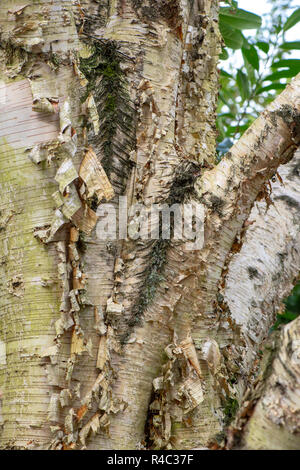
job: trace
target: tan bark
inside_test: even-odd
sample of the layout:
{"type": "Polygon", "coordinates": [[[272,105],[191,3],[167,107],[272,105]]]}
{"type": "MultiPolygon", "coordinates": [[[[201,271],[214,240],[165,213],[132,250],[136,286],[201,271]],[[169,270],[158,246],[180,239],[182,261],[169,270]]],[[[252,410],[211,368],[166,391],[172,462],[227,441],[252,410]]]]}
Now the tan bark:
{"type": "MultiPolygon", "coordinates": [[[[262,389],[256,398],[254,411],[246,425],[244,425],[243,432],[238,439],[231,439],[232,445],[243,449],[254,450],[299,450],[300,441],[299,422],[299,319],[297,319],[284,327],[281,334],[279,349],[273,362],[269,367],[269,376],[265,384],[260,384],[256,387],[262,389]]],[[[239,430],[241,425],[236,425],[239,430]]]]}
{"type": "MultiPolygon", "coordinates": [[[[54,212],[55,206],[52,195],[56,193],[58,188],[57,171],[62,163],[76,153],[75,128],[80,129],[77,117],[78,98],[73,91],[79,83],[69,59],[70,50],[77,47],[77,35],[70,2],[54,6],[52,2],[23,2],[3,1],[0,6],[1,42],[1,195],[1,283],[2,287],[1,306],[1,333],[2,359],[1,366],[2,420],[1,446],[13,448],[38,448],[46,446],[52,438],[50,426],[62,422],[60,415],[60,401],[64,396],[63,376],[66,362],[69,356],[68,333],[65,340],[59,341],[61,320],[65,317],[66,323],[73,324],[67,313],[69,276],[66,265],[68,232],[64,229],[46,246],[41,242],[53,220],[59,222],[54,212]],[[58,71],[54,59],[54,53],[59,56],[61,63],[58,71]]],[[[65,204],[62,220],[66,221],[70,205],[65,204]]]]}
{"type": "MultiPolygon", "coordinates": [[[[3,426],[2,447],[68,449],[131,449],[146,447],[187,449],[207,445],[224,426],[224,409],[228,400],[238,399],[239,403],[255,372],[255,354],[272,321],[278,302],[290,286],[300,264],[295,249],[299,240],[286,234],[298,224],[293,222],[294,209],[286,206],[282,197],[253,228],[246,222],[256,199],[267,195],[265,186],[279,165],[288,161],[299,142],[300,78],[296,78],[252,126],[218,166],[214,167],[215,141],[215,116],[218,77],[217,64],[221,41],[217,26],[217,1],[111,1],[105,6],[91,0],[80,3],[40,1],[26,5],[7,0],[1,3],[0,18],[3,65],[0,83],[6,94],[1,139],[1,281],[4,294],[1,298],[1,378],[3,426]],[[97,195],[98,204],[110,198],[117,209],[119,195],[126,195],[130,206],[139,201],[149,208],[155,202],[201,202],[205,209],[205,247],[191,251],[188,241],[104,241],[97,238],[97,221],[93,199],[97,195]],[[233,289],[235,277],[242,286],[244,273],[237,272],[236,259],[247,269],[249,248],[257,258],[262,250],[259,244],[252,248],[251,235],[277,222],[275,207],[284,210],[286,225],[281,238],[274,238],[274,249],[288,251],[283,278],[279,276],[280,256],[273,265],[271,249],[265,268],[266,279],[277,272],[282,288],[275,291],[269,283],[271,300],[250,311],[252,323],[244,320],[251,296],[242,305],[239,297],[240,287],[233,289]],[[117,90],[103,89],[106,75],[119,80],[117,90]],[[240,367],[244,372],[234,385],[229,381],[240,367]],[[265,319],[258,333],[254,320],[263,313],[265,319]],[[246,251],[234,256],[240,237],[246,251]],[[113,120],[107,110],[117,108],[113,120]],[[189,194],[179,188],[188,183],[189,194]],[[118,69],[114,76],[109,61],[118,69]],[[236,312],[235,305],[241,305],[243,312],[236,312]],[[247,226],[251,229],[244,239],[247,226]]],[[[294,182],[288,182],[288,191],[294,191],[294,182]]]]}
{"type": "Polygon", "coordinates": [[[299,276],[300,254],[299,211],[299,168],[300,154],[299,149],[288,164],[280,166],[278,170],[279,177],[272,184],[272,204],[268,206],[265,201],[257,201],[247,222],[248,228],[242,239],[243,244],[239,252],[233,255],[229,263],[224,290],[224,296],[232,317],[238,327],[245,342],[244,353],[239,363],[239,369],[234,370],[236,397],[241,406],[236,419],[231,428],[228,441],[230,446],[257,449],[299,449],[299,405],[296,400],[299,393],[297,369],[299,322],[295,320],[283,329],[281,337],[276,340],[276,333],[270,334],[270,328],[274,323],[277,313],[282,310],[281,299],[287,296],[299,276]],[[261,350],[265,351],[263,356],[262,366],[258,369],[261,350]],[[276,349],[279,349],[277,359],[273,362],[276,349]],[[288,425],[291,415],[293,426],[288,425]],[[267,345],[264,350],[265,340],[267,345]]]}
{"type": "MultiPolygon", "coordinates": [[[[210,171],[206,171],[196,184],[198,195],[208,208],[205,225],[205,244],[202,250],[193,254],[193,266],[188,273],[194,276],[194,285],[187,288],[174,310],[177,315],[179,328],[174,321],[179,342],[191,333],[195,345],[199,350],[199,358],[205,344],[205,350],[210,345],[215,350],[215,357],[219,355],[218,348],[230,355],[225,364],[218,359],[220,369],[216,375],[206,360],[203,365],[204,381],[207,392],[202,403],[194,409],[188,426],[183,429],[177,424],[173,439],[173,443],[180,448],[188,448],[206,444],[217,431],[222,429],[222,413],[220,409],[225,397],[233,397],[232,388],[228,382],[231,372],[225,365],[236,359],[238,365],[245,352],[239,329],[222,299],[223,281],[232,250],[236,249],[234,241],[239,237],[253,204],[264,184],[264,179],[268,180],[278,164],[289,159],[296,147],[292,133],[297,120],[299,103],[299,76],[250,128],[219,165],[210,171]],[[295,120],[293,124],[280,118],[281,111],[288,110],[287,101],[292,97],[295,120]],[[232,344],[239,347],[234,354],[230,348],[232,344]],[[176,441],[177,432],[179,437],[176,441]]],[[[175,422],[178,415],[178,411],[175,405],[174,416],[175,422]]],[[[174,395],[174,386],[170,393],[174,395]]]]}

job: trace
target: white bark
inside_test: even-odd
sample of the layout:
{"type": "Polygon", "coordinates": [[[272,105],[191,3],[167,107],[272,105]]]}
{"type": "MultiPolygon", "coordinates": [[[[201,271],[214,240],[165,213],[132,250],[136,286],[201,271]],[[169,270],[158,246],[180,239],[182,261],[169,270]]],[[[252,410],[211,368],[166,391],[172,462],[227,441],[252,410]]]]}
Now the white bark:
{"type": "Polygon", "coordinates": [[[289,163],[279,167],[278,173],[283,183],[276,177],[276,182],[271,184],[271,192],[270,197],[273,202],[268,206],[266,201],[257,201],[254,206],[248,219],[246,231],[241,240],[242,244],[240,251],[232,257],[229,263],[224,290],[224,296],[231,313],[232,318],[252,344],[260,344],[263,340],[276,318],[276,314],[282,298],[286,297],[289,293],[298,276],[300,269],[300,252],[299,211],[300,207],[299,176],[300,152],[298,151],[289,163]],[[240,287],[237,290],[237,282],[240,287]]]}
{"type": "Polygon", "coordinates": [[[272,363],[266,352],[268,371],[271,376],[266,386],[264,382],[266,375],[264,370],[259,370],[260,351],[264,349],[264,341],[274,350],[274,340],[270,334],[270,328],[275,322],[277,313],[282,311],[281,300],[288,295],[299,276],[300,266],[300,241],[299,218],[300,202],[299,183],[300,175],[299,171],[300,151],[298,150],[290,162],[279,167],[277,180],[272,183],[271,206],[265,201],[256,202],[248,219],[246,232],[241,236],[239,251],[230,258],[223,291],[224,299],[236,328],[239,332],[238,342],[239,355],[234,348],[228,358],[235,362],[240,355],[235,375],[236,383],[236,397],[241,407],[231,431],[229,442],[231,446],[241,446],[254,449],[296,449],[300,446],[299,428],[299,405],[297,398],[299,391],[297,365],[299,323],[298,319],[285,327],[279,345],[279,358],[272,363]],[[288,426],[289,409],[293,416],[294,429],[288,426]],[[283,389],[283,402],[271,394],[275,391],[279,394],[283,389]],[[248,410],[255,410],[246,428],[248,410]],[[256,402],[262,393],[265,398],[261,398],[255,408],[256,402]],[[266,411],[268,402],[272,412],[266,411]],[[293,347],[288,346],[287,335],[293,347]],[[284,383],[284,388],[279,387],[280,382],[284,383]],[[283,419],[274,419],[277,415],[283,419]],[[287,423],[283,420],[287,415],[287,423]],[[290,403],[289,392],[292,396],[290,403]],[[284,405],[286,399],[289,404],[284,405]]]}
{"type": "Polygon", "coordinates": [[[281,296],[286,294],[299,268],[298,238],[295,199],[299,198],[295,180],[280,169],[287,182],[285,189],[273,187],[279,195],[265,216],[253,211],[258,225],[247,222],[253,204],[279,165],[289,160],[299,142],[300,78],[296,78],[244,135],[217,167],[213,167],[215,147],[215,112],[217,97],[217,64],[220,47],[216,1],[174,1],[171,6],[161,2],[130,0],[108,2],[107,7],[84,0],[80,9],[69,2],[38,1],[18,10],[18,1],[1,2],[0,17],[3,65],[0,76],[8,97],[4,107],[0,160],[1,182],[1,262],[3,293],[0,306],[2,327],[0,361],[3,402],[3,430],[0,443],[3,447],[69,449],[86,447],[132,449],[142,446],[183,449],[204,446],[223,428],[225,402],[241,396],[253,377],[256,351],[266,334],[281,296]],[[169,244],[127,240],[108,243],[96,237],[97,216],[89,205],[92,193],[101,201],[125,193],[129,203],[180,202],[192,199],[205,205],[205,243],[203,249],[190,251],[188,243],[171,240],[169,244]],[[128,98],[104,89],[104,98],[113,96],[107,109],[100,92],[105,73],[114,80],[113,65],[122,76],[119,89],[127,82],[128,98]],[[114,105],[125,126],[119,124],[109,143],[107,128],[114,105]],[[272,229],[274,245],[261,253],[264,234],[272,229]],[[193,196],[177,190],[187,181],[191,187],[199,174],[193,196]],[[107,65],[104,73],[98,70],[94,84],[92,71],[99,67],[98,58],[107,65]],[[79,69],[81,59],[94,90],[87,89],[87,79],[79,69]],[[246,245],[233,257],[239,236],[246,245]],[[257,293],[263,300],[253,308],[253,296],[257,293]],[[240,298],[245,281],[249,287],[246,298],[240,298]],[[286,217],[281,225],[277,209],[286,217]],[[158,270],[165,256],[165,271],[158,270]],[[287,253],[286,257],[271,256],[275,253],[287,253]],[[87,90],[86,101],[79,101],[87,90]],[[238,271],[239,258],[244,268],[238,271]],[[282,234],[273,229],[280,225],[282,234]],[[237,385],[230,383],[234,374],[237,385]],[[261,315],[260,330],[256,326],[261,315]],[[149,408],[153,418],[147,419],[149,408]],[[131,145],[136,137],[136,149],[131,145]]]}
{"type": "Polygon", "coordinates": [[[288,450],[299,450],[300,442],[300,392],[299,369],[300,365],[299,354],[300,338],[299,340],[300,328],[300,322],[298,318],[284,327],[282,332],[280,345],[278,353],[272,365],[272,372],[266,383],[261,397],[255,407],[254,412],[246,426],[241,444],[243,448],[249,449],[288,450]]]}

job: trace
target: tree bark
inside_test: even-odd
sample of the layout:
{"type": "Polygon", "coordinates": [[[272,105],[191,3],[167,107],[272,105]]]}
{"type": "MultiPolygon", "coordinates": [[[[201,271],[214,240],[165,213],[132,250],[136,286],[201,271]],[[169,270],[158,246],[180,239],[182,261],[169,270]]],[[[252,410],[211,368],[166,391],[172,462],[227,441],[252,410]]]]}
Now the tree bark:
{"type": "Polygon", "coordinates": [[[229,447],[255,449],[298,449],[300,442],[298,426],[299,422],[299,405],[297,398],[299,389],[297,372],[299,348],[299,320],[295,320],[284,327],[279,338],[275,331],[270,335],[269,331],[276,319],[276,314],[282,310],[280,303],[283,298],[287,296],[299,276],[300,239],[299,234],[299,170],[300,154],[299,149],[288,164],[279,167],[277,180],[272,183],[272,203],[269,207],[265,201],[257,201],[249,216],[247,232],[243,236],[243,244],[239,252],[233,255],[229,263],[224,290],[224,296],[231,313],[231,317],[241,330],[241,335],[247,345],[247,353],[239,364],[240,370],[236,388],[238,401],[241,406],[230,429],[228,442],[229,447]]]}
{"type": "MultiPolygon", "coordinates": [[[[0,379],[2,414],[1,448],[74,449],[199,448],[225,439],[224,430],[238,405],[242,411],[258,376],[259,353],[283,297],[288,293],[300,270],[299,243],[299,156],[292,157],[299,143],[300,79],[298,75],[255,122],[219,164],[215,166],[215,116],[218,88],[218,59],[221,41],[218,25],[218,2],[214,0],[139,1],[135,0],[108,1],[86,0],[77,5],[67,1],[31,1],[25,6],[16,0],[3,0],[0,7],[1,61],[0,82],[1,126],[0,157],[0,242],[2,295],[0,302],[0,379]],[[192,250],[188,240],[140,240],[125,236],[117,240],[100,240],[96,233],[101,222],[95,211],[108,201],[118,212],[120,196],[125,196],[129,207],[141,202],[149,211],[154,203],[181,204],[188,202],[202,204],[205,214],[203,247],[192,250]],[[269,182],[279,168],[280,180],[269,195],[269,182]]],[[[262,441],[261,433],[253,434],[253,424],[283,427],[298,443],[299,427],[297,412],[291,417],[297,391],[285,376],[283,398],[277,394],[284,418],[275,420],[273,410],[261,411],[272,395],[281,366],[276,360],[261,397],[248,424],[236,422],[244,448],[278,447],[278,439],[262,441]]],[[[284,332],[279,356],[292,361],[286,335],[290,334],[297,345],[298,330],[294,323],[284,332]]],[[[237,446],[232,428],[227,445],[237,446]]],[[[133,228],[137,215],[130,217],[133,228]]],[[[296,374],[294,363],[288,369],[296,374]]]]}

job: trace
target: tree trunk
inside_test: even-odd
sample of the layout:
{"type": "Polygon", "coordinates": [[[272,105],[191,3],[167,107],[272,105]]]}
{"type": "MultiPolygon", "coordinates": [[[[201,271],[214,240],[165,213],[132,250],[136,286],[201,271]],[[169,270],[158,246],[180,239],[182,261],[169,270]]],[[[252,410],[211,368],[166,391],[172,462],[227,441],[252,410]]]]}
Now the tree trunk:
{"type": "Polygon", "coordinates": [[[64,449],[189,449],[202,447],[253,448],[299,448],[299,366],[297,360],[299,321],[284,328],[274,364],[268,366],[268,380],[260,368],[260,352],[283,298],[289,292],[300,270],[299,208],[299,152],[292,157],[299,143],[300,81],[299,75],[256,121],[219,164],[215,166],[215,116],[218,88],[218,58],[222,41],[218,28],[218,2],[214,0],[124,0],[112,1],[84,0],[80,2],[40,0],[25,4],[16,0],[2,0],[0,8],[1,59],[0,94],[1,115],[0,168],[0,265],[1,271],[0,330],[1,448],[64,449]],[[204,214],[204,243],[196,247],[188,238],[136,238],[137,228],[145,229],[137,210],[130,215],[130,233],[106,239],[99,237],[106,202],[121,221],[127,202],[129,212],[141,203],[148,214],[154,204],[178,205],[180,212],[188,202],[202,207],[204,214]],[[238,407],[237,419],[224,433],[238,407]]]}

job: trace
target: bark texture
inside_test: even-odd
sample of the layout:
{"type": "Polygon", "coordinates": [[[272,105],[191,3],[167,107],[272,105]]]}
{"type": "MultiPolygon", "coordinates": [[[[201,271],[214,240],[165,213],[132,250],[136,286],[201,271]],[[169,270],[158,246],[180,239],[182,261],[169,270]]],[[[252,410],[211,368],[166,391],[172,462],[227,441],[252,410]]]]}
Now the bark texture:
{"type": "MultiPolygon", "coordinates": [[[[3,0],[0,7],[1,61],[0,79],[1,119],[0,163],[0,261],[2,295],[0,301],[0,382],[2,402],[2,432],[0,438],[2,448],[73,449],[197,448],[225,438],[223,431],[239,405],[242,410],[258,374],[258,354],[283,296],[287,294],[300,269],[299,250],[299,156],[279,171],[285,187],[276,182],[270,195],[269,182],[292,156],[299,143],[300,113],[300,76],[296,77],[216,167],[215,162],[215,115],[218,87],[217,65],[221,42],[218,26],[218,2],[214,0],[139,1],[133,0],[108,1],[83,0],[79,6],[70,1],[31,1],[25,6],[16,0],[3,0]],[[97,207],[108,200],[117,211],[119,195],[127,196],[128,207],[141,202],[149,211],[152,203],[202,203],[205,212],[204,247],[192,250],[188,240],[142,240],[124,235],[121,240],[102,240],[97,237],[97,207]]],[[[272,395],[275,381],[271,377],[249,423],[244,446],[252,447],[268,445],[252,435],[252,419],[279,425],[271,411],[259,411],[272,395]]],[[[290,415],[291,403],[283,419],[296,442],[298,429],[290,415]]],[[[284,334],[280,354],[292,361],[284,334]]],[[[133,232],[138,218],[134,213],[130,219],[133,232]]],[[[276,378],[280,368],[277,360],[272,373],[276,378]]],[[[297,342],[296,326],[289,327],[297,342]]],[[[293,387],[286,377],[286,390],[293,387]]]]}
{"type": "Polygon", "coordinates": [[[241,406],[229,432],[228,447],[255,449],[299,449],[300,441],[299,428],[299,405],[298,401],[299,389],[297,368],[299,361],[299,320],[295,320],[283,328],[280,337],[275,331],[270,335],[270,330],[276,319],[276,314],[285,308],[280,306],[281,299],[285,298],[299,277],[300,250],[299,221],[299,168],[300,154],[299,149],[288,164],[279,167],[278,176],[271,184],[272,205],[264,201],[257,201],[250,214],[247,231],[244,235],[242,247],[230,260],[224,288],[225,298],[233,320],[239,328],[246,347],[238,369],[235,373],[236,385],[236,397],[241,406]]]}
{"type": "Polygon", "coordinates": [[[246,427],[241,444],[243,448],[249,449],[290,450],[299,450],[300,441],[299,422],[299,320],[298,318],[284,328],[282,332],[280,347],[276,357],[272,365],[272,372],[268,379],[262,394],[246,427]]]}

